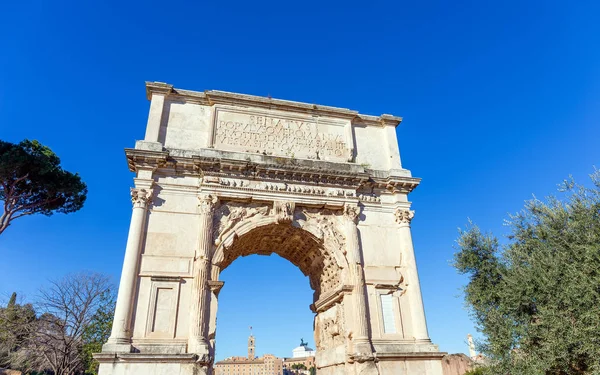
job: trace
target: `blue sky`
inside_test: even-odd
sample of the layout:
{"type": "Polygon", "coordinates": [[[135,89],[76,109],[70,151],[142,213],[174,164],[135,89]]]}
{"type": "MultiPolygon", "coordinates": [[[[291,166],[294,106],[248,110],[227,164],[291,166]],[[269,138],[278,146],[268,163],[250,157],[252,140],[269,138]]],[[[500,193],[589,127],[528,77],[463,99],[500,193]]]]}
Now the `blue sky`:
{"type": "MultiPolygon", "coordinates": [[[[459,293],[466,280],[449,266],[458,229],[469,219],[500,235],[506,232],[502,221],[535,193],[539,198],[555,192],[555,185],[570,174],[582,182],[600,160],[600,3],[593,1],[498,1],[242,2],[100,2],[24,0],[2,4],[0,28],[0,139],[16,142],[26,138],[37,139],[54,149],[68,170],[79,172],[90,188],[85,208],[72,215],[38,216],[19,219],[0,237],[0,297],[7,298],[13,290],[30,300],[47,280],[80,270],[95,270],[119,279],[131,209],[128,192],[133,176],[127,169],[123,150],[143,138],[149,105],[145,97],[144,81],[164,81],[189,90],[217,89],[350,108],[369,114],[389,113],[405,117],[397,132],[404,166],[424,181],[409,197],[414,204],[413,234],[430,334],[444,352],[466,352],[465,335],[475,332],[459,293]]],[[[310,286],[299,271],[282,258],[253,256],[235,261],[221,276],[226,283],[220,298],[217,358],[245,354],[248,326],[253,325],[259,356],[265,352],[287,357],[303,337],[313,346],[310,286]]]]}

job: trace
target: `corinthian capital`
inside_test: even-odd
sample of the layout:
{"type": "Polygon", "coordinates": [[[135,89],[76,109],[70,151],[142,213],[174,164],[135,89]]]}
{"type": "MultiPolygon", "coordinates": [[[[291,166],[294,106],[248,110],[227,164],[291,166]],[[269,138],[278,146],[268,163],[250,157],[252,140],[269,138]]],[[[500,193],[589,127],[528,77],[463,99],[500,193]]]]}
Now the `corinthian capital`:
{"type": "Polygon", "coordinates": [[[410,224],[410,223],[414,216],[414,211],[409,210],[401,208],[397,208],[395,212],[395,218],[397,223],[402,224],[410,224]]]}
{"type": "Polygon", "coordinates": [[[207,214],[212,213],[218,201],[218,197],[211,195],[202,195],[198,197],[198,202],[199,210],[201,214],[207,214]]]}
{"type": "Polygon", "coordinates": [[[273,211],[278,223],[288,223],[292,222],[295,208],[295,203],[287,201],[274,201],[273,206],[273,211]]]}
{"type": "Polygon", "coordinates": [[[355,223],[357,222],[359,214],[360,214],[360,209],[357,205],[353,204],[348,204],[348,203],[344,205],[344,207],[343,212],[345,217],[351,221],[355,223]]]}
{"type": "Polygon", "coordinates": [[[152,189],[136,188],[131,188],[130,191],[132,203],[134,207],[142,207],[144,208],[152,202],[152,189]]]}

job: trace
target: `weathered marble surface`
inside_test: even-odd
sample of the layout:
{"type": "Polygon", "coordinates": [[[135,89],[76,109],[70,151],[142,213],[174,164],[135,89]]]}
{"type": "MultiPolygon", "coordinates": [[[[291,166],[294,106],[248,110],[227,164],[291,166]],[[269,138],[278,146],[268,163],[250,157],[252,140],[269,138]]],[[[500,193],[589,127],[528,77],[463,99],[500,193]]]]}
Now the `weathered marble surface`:
{"type": "Polygon", "coordinates": [[[410,229],[413,216],[407,196],[420,182],[401,166],[395,128],[402,119],[390,115],[368,116],[351,110],[215,91],[197,92],[176,89],[164,83],[147,83],[147,93],[151,103],[145,137],[125,152],[130,170],[136,173],[132,195],[133,209],[112,335],[96,358],[101,362],[100,375],[151,374],[210,374],[218,336],[216,322],[219,291],[224,286],[219,273],[241,255],[276,253],[292,262],[308,277],[315,296],[311,308],[315,313],[315,337],[319,374],[442,374],[441,354],[428,337],[410,229]]]}

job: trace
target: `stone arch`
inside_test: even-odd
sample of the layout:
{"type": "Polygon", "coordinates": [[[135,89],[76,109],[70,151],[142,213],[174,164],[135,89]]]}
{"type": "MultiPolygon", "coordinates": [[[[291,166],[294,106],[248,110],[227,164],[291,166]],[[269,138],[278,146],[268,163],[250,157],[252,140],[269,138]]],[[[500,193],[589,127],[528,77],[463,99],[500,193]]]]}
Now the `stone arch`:
{"type": "Polygon", "coordinates": [[[145,138],[126,151],[128,166],[135,173],[131,222],[110,338],[97,357],[102,375],[125,375],[177,373],[184,375],[212,374],[219,292],[224,283],[219,278],[220,271],[240,255],[277,252],[309,275],[314,291],[316,362],[320,375],[363,374],[441,374],[441,353],[428,337],[410,228],[412,217],[408,195],[421,181],[401,166],[395,128],[402,119],[391,115],[370,116],[346,109],[215,91],[196,92],[174,89],[171,85],[154,82],[146,84],[151,106],[145,138]],[[281,138],[263,141],[260,135],[268,128],[280,130],[281,138]],[[221,133],[223,122],[240,130],[229,134],[221,133]],[[405,278],[400,292],[399,275],[405,278]],[[298,148],[290,155],[292,142],[298,148]]]}
{"type": "Polygon", "coordinates": [[[340,287],[344,284],[348,266],[344,246],[345,239],[335,222],[337,218],[335,212],[292,207],[286,218],[277,214],[277,201],[272,208],[265,204],[255,204],[232,202],[224,202],[216,209],[213,227],[215,246],[211,262],[211,280],[218,281],[221,272],[240,256],[276,254],[286,259],[299,268],[304,275],[309,277],[311,287],[314,291],[314,303],[318,300],[322,294],[340,287]]]}
{"type": "Polygon", "coordinates": [[[225,282],[219,280],[221,270],[225,269],[240,256],[276,254],[288,260],[309,278],[310,285],[314,292],[311,310],[316,314],[313,326],[315,345],[321,351],[316,360],[317,368],[329,367],[329,371],[342,371],[347,358],[347,351],[354,352],[358,350],[353,336],[360,331],[355,315],[364,315],[365,302],[350,302],[356,272],[352,267],[347,248],[352,240],[344,230],[344,224],[348,224],[348,216],[341,207],[337,210],[297,206],[291,201],[256,202],[221,201],[214,209],[212,225],[212,255],[210,259],[209,284],[217,285],[218,290],[210,293],[209,327],[207,333],[210,357],[214,358],[217,334],[218,291],[225,282]]]}

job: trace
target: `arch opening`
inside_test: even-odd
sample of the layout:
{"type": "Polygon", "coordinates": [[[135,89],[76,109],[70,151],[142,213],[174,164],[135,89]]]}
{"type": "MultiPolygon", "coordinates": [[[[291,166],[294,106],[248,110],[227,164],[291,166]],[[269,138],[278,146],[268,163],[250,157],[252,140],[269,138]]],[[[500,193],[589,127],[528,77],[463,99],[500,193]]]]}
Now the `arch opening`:
{"type": "MultiPolygon", "coordinates": [[[[225,284],[218,297],[218,332],[215,344],[215,360],[222,363],[215,363],[215,369],[227,367],[226,361],[234,359],[244,360],[246,352],[250,356],[247,340],[249,335],[256,336],[256,349],[255,354],[259,361],[262,357],[272,355],[281,360],[292,358],[292,349],[297,347],[301,337],[314,347],[314,323],[315,313],[308,309],[313,291],[309,288],[307,276],[303,275],[299,268],[287,260],[274,253],[269,256],[252,255],[245,257],[238,257],[221,274],[225,284]]],[[[282,362],[285,368],[291,366],[289,362],[282,362]]]]}
{"type": "Polygon", "coordinates": [[[234,239],[230,246],[223,246],[222,255],[214,264],[221,271],[228,267],[234,260],[241,256],[258,255],[267,255],[276,254],[292,263],[306,276],[308,276],[311,287],[314,291],[313,302],[317,301],[321,294],[337,287],[341,284],[341,273],[342,269],[333,255],[326,248],[323,241],[310,232],[299,227],[288,224],[271,223],[256,227],[234,239]]]}

